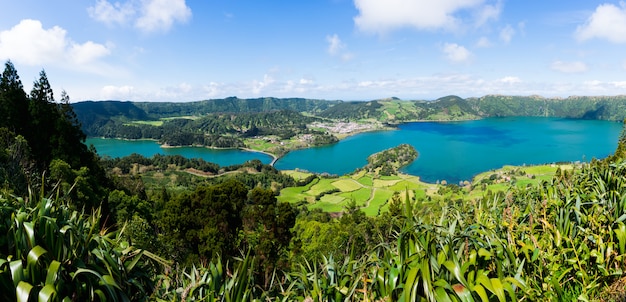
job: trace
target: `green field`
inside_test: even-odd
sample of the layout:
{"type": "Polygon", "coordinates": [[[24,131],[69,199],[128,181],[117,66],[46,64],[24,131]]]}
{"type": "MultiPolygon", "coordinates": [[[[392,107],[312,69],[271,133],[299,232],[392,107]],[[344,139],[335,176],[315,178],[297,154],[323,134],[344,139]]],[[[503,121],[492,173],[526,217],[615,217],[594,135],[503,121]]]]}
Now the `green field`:
{"type": "Polygon", "coordinates": [[[285,170],[281,172],[288,175],[289,175],[295,179],[296,180],[301,180],[305,179],[311,175],[313,174],[308,172],[303,172],[296,170],[285,170]]]}
{"type": "Polygon", "coordinates": [[[325,179],[320,179],[318,183],[314,185],[307,191],[305,193],[315,196],[325,192],[331,191],[337,189],[332,183],[336,180],[335,179],[331,179],[323,178],[325,179]]]}
{"type": "Polygon", "coordinates": [[[356,181],[352,179],[340,179],[332,183],[333,186],[337,188],[343,192],[349,192],[357,190],[363,187],[363,185],[356,181]]]}
{"type": "Polygon", "coordinates": [[[360,201],[364,203],[365,201],[369,200],[370,197],[372,193],[372,188],[369,188],[366,187],[350,192],[343,192],[339,194],[341,196],[347,199],[353,199],[358,202],[360,201]]]}
{"type": "Polygon", "coordinates": [[[197,116],[179,116],[175,117],[170,117],[162,118],[158,120],[140,120],[132,121],[124,125],[134,125],[132,124],[141,125],[148,125],[158,127],[162,126],[164,122],[168,120],[181,119],[187,119],[194,120],[200,117],[197,116]]]}
{"type": "MultiPolygon", "coordinates": [[[[375,216],[388,210],[388,202],[395,192],[399,192],[400,199],[404,200],[407,191],[411,200],[473,200],[484,197],[487,192],[501,192],[509,189],[512,183],[521,188],[530,185],[536,185],[544,181],[549,181],[555,174],[558,169],[565,170],[577,168],[571,165],[540,165],[538,166],[505,166],[499,169],[481,173],[474,177],[472,183],[467,183],[462,187],[451,185],[432,184],[421,182],[418,176],[402,174],[387,176],[381,176],[363,171],[359,171],[351,175],[332,178],[326,178],[316,179],[304,186],[286,188],[281,190],[277,200],[288,202],[306,201],[311,209],[318,208],[328,212],[342,212],[352,199],[369,216],[375,216]]],[[[312,174],[296,171],[282,171],[301,181],[312,174]]]]}
{"type": "MultiPolygon", "coordinates": [[[[424,189],[430,185],[420,182],[418,177],[407,175],[398,176],[380,177],[373,173],[366,173],[362,170],[352,175],[333,178],[324,178],[315,180],[304,186],[286,188],[280,191],[280,195],[276,198],[281,201],[296,202],[304,200],[308,202],[311,209],[319,208],[329,212],[342,212],[350,200],[354,200],[357,205],[360,206],[367,215],[372,216],[378,215],[382,206],[385,211],[385,206],[393,194],[397,191],[411,190],[410,196],[417,194],[411,191],[421,189],[417,196],[425,196],[424,189]]],[[[298,179],[303,179],[311,174],[293,171],[286,171],[284,172],[298,179]]]]}
{"type": "Polygon", "coordinates": [[[139,121],[133,121],[125,125],[130,125],[134,124],[145,125],[156,126],[156,127],[164,125],[163,124],[163,120],[158,120],[146,121],[143,120],[139,121]]]}

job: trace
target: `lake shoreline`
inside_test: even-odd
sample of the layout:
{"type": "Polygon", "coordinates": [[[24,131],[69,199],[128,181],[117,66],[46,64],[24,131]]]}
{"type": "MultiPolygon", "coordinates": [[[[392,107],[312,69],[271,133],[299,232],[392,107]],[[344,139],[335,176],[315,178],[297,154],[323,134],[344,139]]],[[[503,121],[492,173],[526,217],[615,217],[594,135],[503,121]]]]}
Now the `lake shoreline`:
{"type": "MultiPolygon", "coordinates": [[[[270,164],[279,170],[291,170],[296,168],[315,173],[342,175],[366,164],[366,157],[374,153],[406,142],[412,145],[420,152],[420,159],[401,169],[403,173],[418,176],[426,182],[435,183],[442,180],[452,183],[468,180],[476,174],[505,165],[530,165],[543,163],[587,161],[592,158],[603,158],[615,150],[614,146],[623,128],[620,123],[608,122],[603,123],[557,118],[526,117],[522,118],[496,118],[462,122],[454,121],[426,121],[401,123],[396,127],[362,129],[346,134],[337,143],[321,146],[301,145],[297,147],[281,143],[251,145],[247,143],[245,148],[216,148],[206,147],[177,151],[161,151],[159,144],[154,143],[146,157],[158,153],[174,154],[179,153],[189,158],[200,157],[223,166],[238,164],[254,159],[259,159],[266,164],[270,164]],[[200,151],[201,149],[238,150],[231,153],[200,151]],[[537,134],[543,134],[540,140],[537,134]]],[[[116,142],[111,141],[104,154],[115,156],[124,156],[133,152],[144,154],[132,144],[125,144],[120,140],[116,142]]],[[[296,137],[291,140],[301,139],[296,137]]]]}
{"type": "Polygon", "coordinates": [[[372,125],[372,127],[367,128],[355,127],[353,131],[348,132],[330,131],[331,127],[326,128],[330,134],[336,137],[338,141],[333,143],[317,146],[310,146],[298,148],[288,149],[281,155],[276,154],[266,150],[255,149],[248,147],[215,147],[197,144],[187,145],[170,145],[166,143],[158,143],[159,139],[147,138],[132,139],[126,138],[91,137],[87,138],[116,139],[126,141],[152,141],[157,142],[160,147],[164,149],[183,148],[191,147],[196,148],[205,148],[213,150],[241,150],[251,152],[256,152],[270,156],[272,160],[269,165],[274,166],[277,161],[292,151],[314,148],[316,147],[329,146],[338,143],[343,140],[356,135],[364,133],[383,131],[396,131],[400,125],[409,123],[424,122],[455,122],[477,120],[475,119],[467,119],[465,120],[419,120],[403,121],[399,123],[375,122],[362,123],[354,122],[346,122],[346,124],[359,124],[372,125]]]}

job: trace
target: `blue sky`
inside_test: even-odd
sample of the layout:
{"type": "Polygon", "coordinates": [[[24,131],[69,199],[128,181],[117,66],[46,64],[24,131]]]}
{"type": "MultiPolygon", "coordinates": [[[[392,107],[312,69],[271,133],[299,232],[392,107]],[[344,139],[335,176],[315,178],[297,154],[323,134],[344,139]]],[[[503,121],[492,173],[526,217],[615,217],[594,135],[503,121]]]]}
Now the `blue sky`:
{"type": "Polygon", "coordinates": [[[557,96],[626,94],[626,1],[450,0],[303,0],[299,1],[257,0],[45,0],[22,0],[0,2],[0,61],[13,61],[27,90],[44,68],[56,93],[65,89],[73,101],[110,99],[140,101],[191,101],[232,96],[246,98],[271,96],[353,100],[368,100],[393,96],[413,100],[429,100],[451,94],[469,98],[489,94],[557,96]]]}

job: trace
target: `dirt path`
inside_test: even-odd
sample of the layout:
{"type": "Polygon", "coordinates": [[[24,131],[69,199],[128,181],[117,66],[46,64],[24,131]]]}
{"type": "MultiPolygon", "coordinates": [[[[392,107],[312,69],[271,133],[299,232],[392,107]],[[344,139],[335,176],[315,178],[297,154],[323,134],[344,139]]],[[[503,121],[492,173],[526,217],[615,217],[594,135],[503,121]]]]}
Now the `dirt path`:
{"type": "Polygon", "coordinates": [[[366,204],[365,208],[369,208],[371,201],[374,199],[376,191],[379,188],[373,187],[372,188],[369,199],[367,200],[365,204],[366,204]]]}

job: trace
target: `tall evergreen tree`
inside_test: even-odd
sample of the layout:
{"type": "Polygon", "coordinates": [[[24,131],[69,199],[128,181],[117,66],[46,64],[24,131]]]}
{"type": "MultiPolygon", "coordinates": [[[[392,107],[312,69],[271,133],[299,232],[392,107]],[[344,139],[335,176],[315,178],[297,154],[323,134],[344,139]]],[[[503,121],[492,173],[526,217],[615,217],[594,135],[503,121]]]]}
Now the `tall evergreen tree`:
{"type": "Polygon", "coordinates": [[[40,73],[40,78],[34,84],[30,94],[29,107],[30,121],[28,130],[25,134],[37,162],[38,167],[42,170],[45,170],[53,158],[53,153],[51,148],[58,135],[55,130],[55,123],[59,116],[58,112],[54,103],[54,95],[46,74],[43,69],[40,73]]]}
{"type": "Polygon", "coordinates": [[[29,114],[28,110],[29,102],[27,94],[25,92],[21,81],[14,66],[10,60],[5,63],[5,68],[0,78],[0,118],[0,126],[6,127],[14,133],[23,135],[26,130],[26,126],[29,121],[29,114]]]}
{"type": "MultiPolygon", "coordinates": [[[[56,159],[66,163],[72,169],[75,179],[65,180],[75,186],[69,197],[77,207],[90,209],[101,205],[104,200],[103,213],[107,215],[106,196],[110,183],[104,170],[99,165],[97,155],[84,144],[86,137],[69,101],[69,96],[63,90],[59,104],[55,102],[53,90],[47,77],[46,72],[42,70],[29,96],[24,90],[16,70],[12,63],[8,61],[0,78],[0,134],[7,138],[0,145],[0,159],[14,162],[0,163],[0,180],[14,187],[25,182],[18,175],[27,176],[29,185],[36,186],[42,182],[36,179],[49,170],[51,162],[56,159]],[[14,151],[13,146],[18,146],[28,153],[14,151]],[[14,170],[21,167],[22,171],[18,173],[14,170]]],[[[51,188],[55,183],[50,183],[51,188]]],[[[22,190],[24,185],[19,185],[22,190]]]]}
{"type": "Polygon", "coordinates": [[[85,143],[86,135],[82,132],[78,119],[69,102],[69,97],[65,91],[62,91],[60,103],[55,105],[58,116],[55,122],[55,135],[51,137],[52,157],[62,159],[74,167],[87,165],[90,159],[91,155],[85,143]]]}

